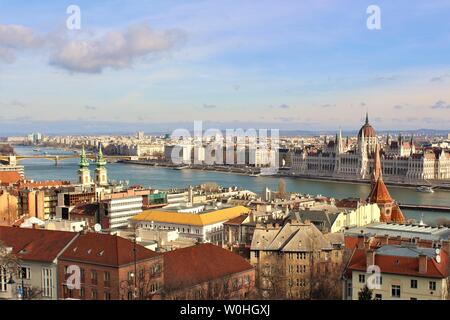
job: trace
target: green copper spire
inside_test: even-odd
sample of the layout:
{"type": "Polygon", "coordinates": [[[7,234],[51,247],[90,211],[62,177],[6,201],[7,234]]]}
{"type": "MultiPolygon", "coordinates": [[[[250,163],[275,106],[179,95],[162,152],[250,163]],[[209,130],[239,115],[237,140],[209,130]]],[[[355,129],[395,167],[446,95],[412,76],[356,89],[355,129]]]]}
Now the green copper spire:
{"type": "Polygon", "coordinates": [[[89,167],[89,163],[87,159],[85,149],[83,144],[81,155],[80,156],[80,160],[79,165],[80,169],[88,168],[89,167]]]}
{"type": "Polygon", "coordinates": [[[97,168],[101,168],[105,167],[106,163],[106,160],[104,158],[101,145],[100,144],[99,150],[97,155],[96,164],[97,168]]]}

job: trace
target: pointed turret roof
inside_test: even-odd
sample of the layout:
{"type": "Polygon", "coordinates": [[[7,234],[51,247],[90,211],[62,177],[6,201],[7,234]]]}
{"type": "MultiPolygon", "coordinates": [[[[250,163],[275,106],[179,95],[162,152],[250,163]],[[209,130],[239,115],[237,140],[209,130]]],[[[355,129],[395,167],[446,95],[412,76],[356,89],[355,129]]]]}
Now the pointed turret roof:
{"type": "Polygon", "coordinates": [[[377,143],[374,155],[374,166],[372,176],[372,189],[369,195],[369,201],[372,203],[386,203],[393,202],[393,200],[389,193],[389,192],[383,180],[382,173],[381,161],[381,157],[380,152],[381,154],[380,145],[377,143]]]}
{"type": "Polygon", "coordinates": [[[106,164],[106,160],[104,158],[102,150],[102,146],[100,144],[96,160],[96,164],[97,168],[101,168],[105,166],[106,164]]]}
{"type": "Polygon", "coordinates": [[[80,155],[80,160],[79,165],[80,169],[88,168],[89,167],[89,163],[87,159],[85,149],[83,144],[82,149],[82,151],[80,155]]]}
{"type": "Polygon", "coordinates": [[[372,203],[381,204],[392,204],[392,211],[389,218],[382,214],[380,220],[384,222],[391,222],[401,223],[405,222],[405,218],[399,206],[395,203],[388,190],[383,180],[382,172],[381,159],[381,153],[380,146],[381,145],[377,144],[374,156],[374,167],[372,177],[372,188],[370,193],[368,197],[368,202],[372,203]]]}

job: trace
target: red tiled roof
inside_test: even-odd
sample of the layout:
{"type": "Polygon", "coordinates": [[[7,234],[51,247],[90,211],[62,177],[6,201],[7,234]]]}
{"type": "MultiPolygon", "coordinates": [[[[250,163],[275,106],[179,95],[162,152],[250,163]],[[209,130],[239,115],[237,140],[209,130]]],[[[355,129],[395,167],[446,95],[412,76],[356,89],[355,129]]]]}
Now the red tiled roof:
{"type": "Polygon", "coordinates": [[[240,225],[247,219],[248,215],[246,214],[239,216],[235,218],[229,220],[224,223],[224,224],[239,225],[240,225]]]}
{"type": "Polygon", "coordinates": [[[369,199],[370,203],[386,203],[393,202],[393,200],[389,193],[389,192],[382,178],[380,176],[374,185],[369,195],[369,199]]]}
{"type": "Polygon", "coordinates": [[[40,229],[31,229],[12,227],[0,227],[0,240],[8,247],[13,247],[12,253],[16,255],[19,259],[27,261],[37,261],[52,262],[60,253],[77,235],[76,233],[59,231],[55,231],[40,229]]]}
{"type": "Polygon", "coordinates": [[[201,244],[194,246],[175,250],[164,253],[164,265],[165,271],[164,275],[165,281],[165,288],[169,290],[185,288],[211,281],[215,279],[220,279],[226,276],[254,269],[244,258],[227,250],[211,244],[201,244]]]}
{"type": "Polygon", "coordinates": [[[391,216],[391,221],[393,222],[400,223],[404,223],[406,220],[401,210],[397,204],[395,204],[392,209],[391,216]]]}
{"type": "MultiPolygon", "coordinates": [[[[448,262],[448,256],[442,249],[440,254],[441,258],[441,262],[437,263],[435,259],[427,258],[427,273],[419,273],[419,258],[384,255],[376,254],[374,265],[377,265],[380,269],[382,273],[386,273],[421,277],[444,278],[449,277],[448,262]]],[[[365,249],[356,249],[348,265],[346,274],[349,275],[352,270],[363,271],[367,270],[366,252],[365,249]]]]}
{"type": "Polygon", "coordinates": [[[360,199],[356,199],[348,198],[349,199],[344,199],[336,201],[335,205],[339,208],[351,208],[355,209],[358,208],[358,204],[362,202],[360,199]]]}
{"type": "Polygon", "coordinates": [[[71,183],[70,181],[62,181],[56,180],[58,181],[20,181],[17,185],[18,189],[33,188],[47,188],[63,186],[72,184],[71,183]]]}
{"type": "MultiPolygon", "coordinates": [[[[86,234],[81,234],[65,251],[60,258],[62,260],[77,261],[86,263],[104,265],[116,267],[129,264],[134,262],[134,255],[133,253],[134,243],[127,239],[114,235],[89,232],[86,234]]],[[[136,246],[136,255],[137,261],[145,260],[153,258],[159,255],[159,254],[138,244],[136,246]]]]}
{"type": "Polygon", "coordinates": [[[22,178],[19,172],[17,171],[0,171],[0,184],[4,184],[6,185],[16,183],[22,180],[22,178]]]}

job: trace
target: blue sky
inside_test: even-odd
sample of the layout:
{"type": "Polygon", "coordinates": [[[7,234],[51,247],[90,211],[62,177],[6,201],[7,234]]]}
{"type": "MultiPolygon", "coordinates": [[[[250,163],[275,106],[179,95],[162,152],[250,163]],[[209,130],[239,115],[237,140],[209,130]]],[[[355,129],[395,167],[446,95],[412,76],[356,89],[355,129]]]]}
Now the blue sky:
{"type": "Polygon", "coordinates": [[[186,123],[196,120],[219,122],[224,127],[255,126],[303,130],[328,129],[355,129],[359,127],[367,110],[375,127],[381,129],[447,128],[450,120],[450,1],[445,1],[347,1],[343,0],[179,1],[171,0],[155,1],[123,0],[107,1],[0,1],[0,108],[3,112],[0,116],[4,128],[16,128],[21,124],[47,126],[54,131],[64,131],[67,122],[94,125],[99,122],[114,123],[131,128],[148,126],[148,131],[163,129],[166,124],[186,123]],[[81,8],[81,30],[66,30],[67,8],[72,3],[81,8]],[[373,3],[381,8],[381,30],[368,30],[366,9],[373,3]]]}

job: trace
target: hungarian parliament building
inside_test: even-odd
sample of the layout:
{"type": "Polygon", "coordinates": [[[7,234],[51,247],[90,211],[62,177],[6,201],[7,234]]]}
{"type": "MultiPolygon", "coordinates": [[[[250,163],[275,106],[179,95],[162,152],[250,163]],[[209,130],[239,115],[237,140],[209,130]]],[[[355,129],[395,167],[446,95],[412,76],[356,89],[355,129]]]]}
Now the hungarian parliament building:
{"type": "Polygon", "coordinates": [[[291,173],[295,175],[333,177],[351,179],[370,179],[374,165],[374,155],[377,144],[380,144],[381,150],[382,173],[386,180],[402,182],[410,182],[433,180],[450,180],[450,153],[443,148],[432,148],[417,150],[414,144],[413,138],[405,139],[400,135],[397,139],[392,139],[388,136],[385,142],[381,143],[378,139],[375,130],[369,123],[368,114],[365,123],[358,132],[357,144],[350,145],[348,139],[343,139],[340,131],[334,140],[325,141],[323,148],[311,147],[305,147],[291,153],[291,173]]]}

